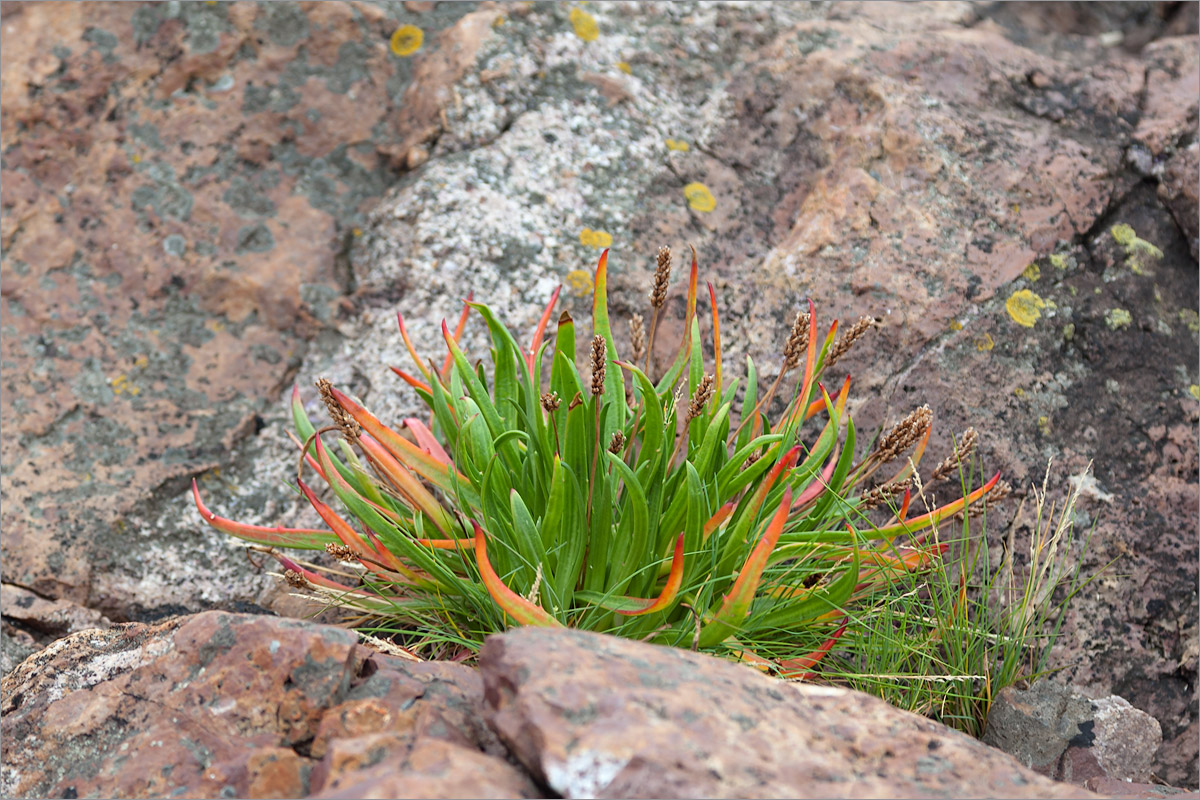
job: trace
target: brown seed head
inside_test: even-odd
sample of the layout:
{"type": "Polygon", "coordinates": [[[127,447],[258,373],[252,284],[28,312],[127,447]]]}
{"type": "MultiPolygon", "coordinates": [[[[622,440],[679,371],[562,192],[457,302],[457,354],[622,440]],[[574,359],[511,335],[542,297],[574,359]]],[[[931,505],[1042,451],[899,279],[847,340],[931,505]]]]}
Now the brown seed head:
{"type": "Polygon", "coordinates": [[[972,427],[964,432],[957,443],[955,452],[943,460],[934,470],[930,478],[931,482],[945,478],[954,473],[972,454],[977,444],[978,438],[976,430],[972,427]]]}
{"type": "Polygon", "coordinates": [[[788,339],[784,349],[784,372],[790,371],[799,365],[807,347],[810,322],[808,312],[799,311],[796,316],[788,339]]]}
{"type": "MultiPolygon", "coordinates": [[[[980,516],[986,511],[992,510],[997,503],[1012,494],[1012,485],[1006,481],[1000,481],[985,496],[982,500],[972,503],[968,508],[969,517],[974,518],[980,516]]],[[[955,517],[961,520],[962,516],[961,511],[955,517]]]]}
{"type": "Polygon", "coordinates": [[[340,429],[343,437],[348,443],[353,444],[358,440],[362,429],[358,424],[335,399],[332,392],[332,384],[325,378],[321,378],[315,382],[322,399],[332,420],[340,429]]]}
{"type": "Polygon", "coordinates": [[[604,387],[607,355],[605,338],[598,334],[593,337],[591,347],[591,366],[592,370],[591,391],[593,396],[603,395],[604,387]]]}
{"type": "Polygon", "coordinates": [[[874,508],[904,493],[911,486],[911,478],[899,481],[882,484],[871,489],[861,495],[859,510],[866,511],[874,508]]]}
{"type": "Polygon", "coordinates": [[[544,410],[548,413],[552,413],[558,409],[560,405],[560,400],[556,392],[546,392],[541,395],[541,404],[544,410]]]}
{"type": "Polygon", "coordinates": [[[836,341],[830,350],[824,366],[827,369],[831,367],[843,356],[849,351],[856,341],[860,338],[869,330],[877,326],[876,320],[868,316],[863,316],[836,341]]]}
{"type": "Polygon", "coordinates": [[[306,578],[300,573],[290,569],[286,569],[283,575],[286,582],[291,586],[295,588],[307,588],[309,584],[306,578]]]}
{"type": "Polygon", "coordinates": [[[754,451],[746,459],[741,468],[743,471],[749,468],[759,460],[762,458],[762,451],[754,451]]]}
{"type": "Polygon", "coordinates": [[[642,316],[638,314],[633,314],[630,321],[630,330],[632,353],[632,362],[635,364],[640,363],[646,353],[646,332],[642,316]]]}
{"type": "Polygon", "coordinates": [[[669,246],[662,246],[657,253],[657,263],[652,291],[650,295],[651,305],[655,308],[659,308],[665,303],[669,278],[671,269],[672,255],[669,246]]]}
{"type": "Polygon", "coordinates": [[[625,437],[623,432],[619,430],[613,433],[608,447],[608,451],[614,454],[619,454],[625,445],[625,437]]]}
{"type": "Polygon", "coordinates": [[[351,548],[344,544],[340,543],[326,543],[325,548],[326,552],[335,558],[343,561],[350,560],[353,556],[351,548]]]}
{"type": "Polygon", "coordinates": [[[713,377],[706,373],[702,378],[689,404],[687,415],[688,422],[700,416],[713,394],[713,377]]]}
{"type": "Polygon", "coordinates": [[[884,464],[900,455],[925,434],[932,422],[932,411],[928,405],[923,405],[912,412],[880,439],[876,452],[879,459],[884,464]]]}

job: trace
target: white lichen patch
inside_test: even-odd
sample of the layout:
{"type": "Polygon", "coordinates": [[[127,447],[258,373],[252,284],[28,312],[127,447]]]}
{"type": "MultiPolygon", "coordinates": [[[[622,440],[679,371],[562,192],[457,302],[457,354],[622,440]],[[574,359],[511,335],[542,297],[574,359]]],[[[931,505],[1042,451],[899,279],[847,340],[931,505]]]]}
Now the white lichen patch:
{"type": "Polygon", "coordinates": [[[620,773],[630,761],[630,756],[620,756],[609,752],[581,749],[571,754],[563,761],[548,759],[542,764],[548,785],[565,798],[593,798],[598,796],[620,773]]]}

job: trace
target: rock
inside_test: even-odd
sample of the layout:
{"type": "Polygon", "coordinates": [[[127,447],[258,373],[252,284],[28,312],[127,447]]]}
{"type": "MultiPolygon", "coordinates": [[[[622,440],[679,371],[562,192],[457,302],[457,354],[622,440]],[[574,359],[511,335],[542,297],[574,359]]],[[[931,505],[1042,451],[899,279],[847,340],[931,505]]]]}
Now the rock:
{"type": "Polygon", "coordinates": [[[96,611],[65,600],[48,600],[22,588],[4,582],[0,587],[0,603],[5,621],[11,623],[15,622],[27,629],[32,629],[41,634],[55,638],[82,630],[109,627],[109,620],[96,611]]]}
{"type": "Polygon", "coordinates": [[[1133,783],[1104,776],[1105,777],[1090,778],[1083,783],[1084,787],[1105,796],[1125,800],[1160,800],[1168,797],[1174,800],[1195,800],[1200,797],[1200,792],[1184,790],[1164,785],[1148,783],[1133,783]]]}
{"type": "Polygon", "coordinates": [[[1010,686],[1000,691],[991,705],[983,741],[1011,754],[1027,767],[1054,779],[1082,785],[1088,780],[1104,777],[1127,782],[1147,782],[1151,776],[1150,769],[1163,738],[1158,721],[1114,695],[1093,700],[1069,687],[1042,679],[1026,691],[1010,686]]]}
{"type": "Polygon", "coordinates": [[[584,632],[525,628],[488,639],[480,659],[489,723],[536,778],[562,797],[1077,797],[1081,791],[1035,775],[1006,756],[938,723],[894,708],[873,697],[841,688],[780,682],[744,666],[693,653],[584,632]]]}
{"type": "Polygon", "coordinates": [[[378,797],[537,796],[533,783],[504,759],[504,747],[481,723],[481,682],[470,668],[450,663],[416,664],[384,656],[357,645],[355,634],[344,629],[272,617],[236,615],[213,611],[151,625],[129,624],[67,636],[26,661],[2,680],[4,768],[0,792],[9,797],[68,796],[156,797],[182,793],[191,797],[300,797],[313,795],[378,797]]]}
{"type": "Polygon", "coordinates": [[[122,621],[239,600],[258,601],[265,585],[238,553],[173,510],[156,525],[146,505],[182,490],[191,476],[226,463],[232,446],[257,432],[266,398],[273,404],[294,373],[313,335],[333,333],[346,276],[338,272],[339,255],[366,211],[399,176],[386,153],[406,142],[410,128],[435,138],[451,84],[470,66],[496,12],[452,4],[419,13],[343,1],[314,4],[4,5],[3,189],[0,229],[4,276],[4,331],[3,474],[6,577],[46,597],[73,601],[122,621]],[[407,58],[392,53],[388,39],[401,24],[418,24],[426,33],[426,47],[407,58]]]}
{"type": "Polygon", "coordinates": [[[1171,212],[1181,230],[1188,239],[1193,259],[1198,258],[1198,239],[1200,239],[1200,204],[1196,176],[1200,169],[1200,142],[1193,142],[1189,147],[1177,151],[1167,163],[1158,190],[1158,196],[1171,212]]]}

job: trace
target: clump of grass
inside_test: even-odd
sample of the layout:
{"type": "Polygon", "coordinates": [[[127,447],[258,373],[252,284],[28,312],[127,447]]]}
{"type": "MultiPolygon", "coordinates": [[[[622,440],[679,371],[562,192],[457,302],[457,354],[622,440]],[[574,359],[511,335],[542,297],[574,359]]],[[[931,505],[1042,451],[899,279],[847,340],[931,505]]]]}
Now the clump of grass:
{"type": "MultiPolygon", "coordinates": [[[[661,375],[648,374],[661,310],[666,301],[673,254],[664,247],[657,254],[648,336],[640,315],[630,322],[632,360],[621,359],[607,310],[607,250],[597,265],[586,371],[577,369],[577,327],[568,312],[560,314],[552,343],[545,336],[559,294],[556,290],[525,349],[485,304],[468,301],[454,333],[442,323],[447,353],[441,367],[419,356],[400,317],[400,332],[419,374],[392,367],[431,411],[428,424],[413,417],[389,428],[354,398],[322,379],[317,385],[334,425],[316,429],[294,390],[291,410],[299,448],[296,486],[328,526],[326,530],[249,526],[216,516],[193,494],[205,521],[276,556],[288,583],[358,613],[358,627],[424,658],[471,658],[488,635],[514,624],[583,628],[737,659],[785,678],[810,679],[819,673],[888,695],[892,684],[868,675],[903,666],[928,684],[979,661],[943,655],[964,632],[971,641],[1011,635],[1027,643],[1041,618],[1035,613],[1020,632],[984,630],[991,621],[965,615],[931,628],[925,617],[952,609],[965,579],[948,567],[939,527],[956,516],[984,508],[999,475],[946,504],[909,514],[933,420],[927,405],[912,411],[858,458],[856,428],[847,411],[849,376],[830,394],[824,382],[828,369],[876,324],[863,317],[839,339],[836,320],[822,333],[811,301],[781,339],[779,373],[761,398],[756,364],[747,358],[745,378],[726,380],[715,291],[708,285],[712,340],[711,371],[702,352],[697,260],[693,249],[682,338],[672,365],[661,375]],[[472,313],[488,328],[492,350],[469,357],[459,344],[472,313]],[[284,554],[280,548],[325,550],[342,564],[332,570],[284,554]],[[776,417],[767,416],[778,389],[793,374],[791,398],[776,417]],[[341,511],[308,485],[313,473],[327,484],[341,511]],[[873,522],[870,511],[885,504],[891,515],[873,522]],[[339,432],[333,448],[323,438],[339,432]]],[[[1012,663],[985,648],[993,663],[1012,663]]]]}
{"type": "MultiPolygon", "coordinates": [[[[1034,505],[1028,551],[1018,567],[1016,532],[1023,517],[1024,499],[1003,541],[1003,556],[998,564],[990,559],[984,527],[988,509],[1009,492],[1006,484],[999,483],[985,502],[955,520],[956,524],[933,532],[933,538],[943,554],[919,580],[910,572],[895,571],[890,594],[866,614],[854,614],[842,649],[824,664],[822,675],[831,681],[874,694],[902,708],[930,716],[974,736],[982,736],[993,697],[1004,687],[1024,684],[1050,673],[1048,659],[1069,603],[1096,575],[1085,579],[1079,570],[1091,536],[1076,537],[1073,514],[1080,489],[1070,488],[1061,503],[1047,503],[1050,466],[1041,487],[1029,487],[1034,505]],[[975,531],[970,528],[970,520],[979,521],[975,531]]],[[[956,444],[956,451],[932,471],[930,482],[956,476],[965,488],[973,478],[971,455],[979,439],[972,428],[956,444]]]]}

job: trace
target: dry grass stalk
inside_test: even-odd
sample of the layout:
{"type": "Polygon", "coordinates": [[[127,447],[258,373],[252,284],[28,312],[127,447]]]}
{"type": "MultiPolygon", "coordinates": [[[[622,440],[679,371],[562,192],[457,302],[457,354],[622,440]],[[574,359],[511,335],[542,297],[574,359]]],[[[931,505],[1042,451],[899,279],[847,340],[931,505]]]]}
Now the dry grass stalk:
{"type": "Polygon", "coordinates": [[[643,317],[639,314],[633,314],[630,321],[630,330],[632,353],[632,363],[637,364],[642,360],[646,353],[646,332],[643,317]]]}
{"type": "Polygon", "coordinates": [[[928,405],[923,405],[913,411],[881,438],[874,455],[880,463],[885,463],[897,457],[911,446],[925,434],[932,422],[932,411],[928,405]]]}
{"type": "Polygon", "coordinates": [[[591,392],[593,396],[599,396],[603,394],[605,381],[607,356],[605,339],[600,335],[595,335],[592,340],[591,347],[591,369],[592,373],[591,384],[591,392]]]}
{"type": "Polygon", "coordinates": [[[964,432],[955,445],[955,452],[947,457],[937,465],[930,477],[931,483],[945,478],[958,471],[961,466],[968,460],[973,453],[978,441],[978,434],[974,428],[970,427],[964,432]]]}
{"type": "Polygon", "coordinates": [[[843,356],[850,350],[857,340],[863,336],[866,332],[877,326],[878,322],[874,318],[867,316],[861,316],[858,321],[837,340],[831,348],[825,363],[825,369],[829,369],[843,356]]]}
{"type": "Polygon", "coordinates": [[[345,440],[350,444],[356,443],[361,433],[361,426],[341,406],[332,395],[332,383],[325,378],[319,378],[316,383],[322,400],[332,420],[336,424],[345,440]]]}

